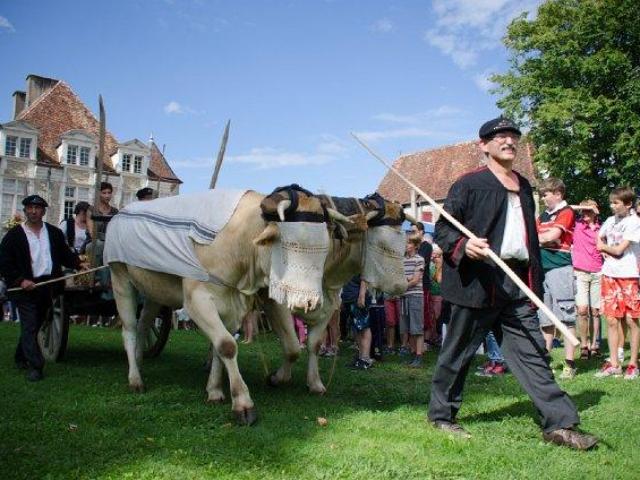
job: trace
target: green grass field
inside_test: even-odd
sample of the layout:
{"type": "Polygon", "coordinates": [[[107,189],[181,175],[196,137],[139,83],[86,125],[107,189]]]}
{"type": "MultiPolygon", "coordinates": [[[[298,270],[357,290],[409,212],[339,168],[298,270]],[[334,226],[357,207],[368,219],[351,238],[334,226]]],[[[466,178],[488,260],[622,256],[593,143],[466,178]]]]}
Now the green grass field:
{"type": "MultiPolygon", "coordinates": [[[[603,439],[596,451],[577,452],[542,442],[534,408],[511,375],[504,378],[469,377],[460,421],[474,436],[468,441],[452,438],[424,424],[428,391],[435,355],[430,353],[424,370],[409,370],[395,357],[367,371],[352,371],[344,367],[353,352],[344,347],[325,397],[309,396],[305,384],[306,353],[296,365],[292,384],[275,390],[264,382],[264,363],[274,370],[281,356],[278,341],[272,335],[260,335],[257,345],[240,345],[240,367],[259,412],[260,420],[255,427],[235,427],[228,400],[223,406],[204,403],[205,374],[201,369],[208,345],[198,332],[173,331],[164,353],[144,365],[143,374],[148,390],[146,394],[132,394],[127,391],[125,358],[119,330],[72,326],[66,361],[45,366],[45,381],[31,385],[13,365],[13,353],[18,333],[17,325],[0,323],[0,408],[3,416],[0,431],[0,478],[57,479],[80,478],[183,479],[216,478],[428,479],[433,478],[607,478],[640,478],[634,450],[640,437],[640,383],[614,379],[595,379],[596,361],[581,364],[578,378],[561,384],[569,391],[581,412],[582,427],[603,439]],[[317,417],[326,417],[328,425],[318,426],[317,417]]],[[[321,359],[321,369],[326,384],[333,359],[321,359]]]]}

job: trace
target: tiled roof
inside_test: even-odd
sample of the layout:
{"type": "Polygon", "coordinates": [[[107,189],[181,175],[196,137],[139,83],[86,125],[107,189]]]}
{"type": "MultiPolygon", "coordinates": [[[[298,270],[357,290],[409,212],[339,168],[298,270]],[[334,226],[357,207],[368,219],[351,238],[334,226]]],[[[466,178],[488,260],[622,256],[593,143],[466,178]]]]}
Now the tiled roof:
{"type": "Polygon", "coordinates": [[[148,172],[149,177],[155,180],[162,180],[177,183],[183,183],[175,174],[169,165],[162,153],[153,141],[151,141],[151,157],[148,172]]]}
{"type": "MultiPolygon", "coordinates": [[[[46,164],[59,165],[56,149],[60,142],[60,136],[70,130],[78,129],[87,131],[97,137],[99,136],[99,121],[64,81],[59,81],[56,85],[37,98],[32,104],[18,115],[17,119],[26,121],[39,130],[38,141],[38,161],[46,164]]],[[[115,173],[109,157],[116,152],[118,143],[116,139],[107,130],[105,138],[105,147],[104,168],[111,174],[115,173]]]]}
{"type": "MultiPolygon", "coordinates": [[[[37,159],[39,163],[55,166],[60,166],[56,150],[60,143],[60,137],[71,130],[83,130],[99,138],[99,121],[67,84],[59,80],[55,85],[40,96],[27,108],[20,113],[16,120],[24,120],[39,130],[37,159]]],[[[152,141],[151,155],[148,173],[149,177],[158,180],[176,183],[183,183],[175,174],[158,148],[152,141]]],[[[118,150],[118,141],[107,129],[105,137],[105,153],[103,161],[104,170],[111,175],[116,174],[110,158],[118,150]]]]}
{"type": "MultiPolygon", "coordinates": [[[[394,162],[393,167],[406,177],[420,189],[437,201],[444,200],[450,187],[459,176],[484,164],[484,155],[475,141],[467,142],[401,156],[394,162]]],[[[409,204],[411,199],[410,187],[390,170],[382,180],[377,191],[387,199],[404,204],[409,204]]],[[[518,151],[513,168],[535,185],[534,169],[532,161],[533,153],[533,148],[530,143],[522,142],[518,151]]]]}

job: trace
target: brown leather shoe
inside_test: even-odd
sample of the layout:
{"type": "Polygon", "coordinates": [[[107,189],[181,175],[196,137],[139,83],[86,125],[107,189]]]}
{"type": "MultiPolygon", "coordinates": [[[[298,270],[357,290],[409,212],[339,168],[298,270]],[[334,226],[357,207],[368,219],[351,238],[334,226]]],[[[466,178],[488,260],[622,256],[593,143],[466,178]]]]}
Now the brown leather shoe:
{"type": "Polygon", "coordinates": [[[467,439],[471,438],[471,434],[462,428],[458,423],[438,420],[436,421],[429,421],[434,428],[438,429],[456,436],[460,438],[467,439]]]}
{"type": "Polygon", "coordinates": [[[558,429],[548,433],[543,433],[543,439],[548,442],[554,443],[558,445],[565,446],[580,450],[588,450],[596,446],[598,441],[596,437],[591,435],[585,434],[572,429],[562,428],[563,429],[558,429]]]}

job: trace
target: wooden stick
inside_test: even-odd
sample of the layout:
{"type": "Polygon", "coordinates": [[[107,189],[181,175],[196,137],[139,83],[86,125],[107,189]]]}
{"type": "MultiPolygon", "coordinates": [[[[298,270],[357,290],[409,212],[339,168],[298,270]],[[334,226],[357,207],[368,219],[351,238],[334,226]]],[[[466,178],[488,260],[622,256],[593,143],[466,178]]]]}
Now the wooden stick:
{"type": "Polygon", "coordinates": [[[221,145],[218,154],[217,159],[212,177],[210,183],[210,189],[214,189],[217,182],[217,180],[226,149],[229,134],[230,124],[230,118],[226,125],[221,142],[221,145]]]}
{"type": "MultiPolygon", "coordinates": [[[[60,277],[55,278],[35,284],[35,288],[48,284],[54,283],[74,277],[94,272],[108,267],[108,265],[104,265],[106,266],[102,266],[86,270],[60,277]]],[[[20,287],[13,287],[15,288],[8,289],[7,292],[11,292],[25,290],[20,287]]]]}
{"type": "MultiPolygon", "coordinates": [[[[577,346],[581,343],[569,330],[521,279],[517,276],[495,252],[488,248],[484,250],[488,257],[496,263],[539,309],[545,314],[572,345],[577,346]]],[[[461,232],[470,239],[477,239],[479,238],[447,212],[428,195],[419,188],[372,150],[352,132],[351,134],[357,142],[386,167],[421,195],[428,203],[461,232]]]]}

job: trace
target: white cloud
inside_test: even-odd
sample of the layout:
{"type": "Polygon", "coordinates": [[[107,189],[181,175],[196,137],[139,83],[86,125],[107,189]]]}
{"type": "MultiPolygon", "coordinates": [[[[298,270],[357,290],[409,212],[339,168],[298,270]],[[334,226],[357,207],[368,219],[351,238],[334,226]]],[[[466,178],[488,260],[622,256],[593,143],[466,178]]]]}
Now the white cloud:
{"type": "Polygon", "coordinates": [[[174,167],[186,169],[200,169],[204,168],[209,169],[213,172],[215,161],[214,157],[208,158],[201,157],[199,158],[190,159],[174,160],[171,161],[171,166],[174,167]]]}
{"type": "Polygon", "coordinates": [[[11,23],[6,17],[2,16],[0,16],[0,30],[7,30],[11,32],[15,32],[15,29],[11,23]]]}
{"type": "Polygon", "coordinates": [[[164,112],[168,115],[175,114],[181,115],[184,114],[197,114],[197,111],[174,100],[172,100],[163,107],[164,112]]]}
{"type": "Polygon", "coordinates": [[[456,116],[465,113],[460,108],[447,105],[443,105],[435,109],[432,109],[422,112],[411,114],[405,114],[383,113],[378,114],[373,117],[373,119],[391,123],[408,124],[417,124],[429,122],[430,120],[456,116]]]}
{"type": "Polygon", "coordinates": [[[385,140],[403,138],[417,138],[432,137],[442,135],[443,132],[427,129],[415,127],[411,127],[402,129],[356,132],[356,135],[364,141],[375,142],[385,140]]]}
{"type": "Polygon", "coordinates": [[[490,70],[485,70],[484,72],[478,73],[473,76],[473,80],[477,87],[482,91],[487,92],[496,86],[495,82],[490,81],[489,77],[494,73],[490,70]]]}
{"type": "Polygon", "coordinates": [[[257,148],[252,148],[248,153],[239,155],[229,156],[228,161],[234,163],[241,163],[251,165],[260,170],[270,169],[295,166],[318,165],[329,163],[335,160],[335,156],[320,152],[310,153],[292,152],[270,147],[261,147],[257,148]]]}
{"type": "Polygon", "coordinates": [[[508,25],[513,18],[525,11],[530,12],[530,17],[534,16],[538,6],[543,0],[432,0],[432,7],[436,17],[436,25],[424,34],[424,40],[441,51],[445,55],[450,57],[456,65],[463,69],[476,65],[482,52],[498,47],[508,25]]]}
{"type": "Polygon", "coordinates": [[[372,31],[379,33],[389,33],[395,30],[395,25],[390,20],[386,18],[382,18],[373,23],[370,27],[372,31]]]}

